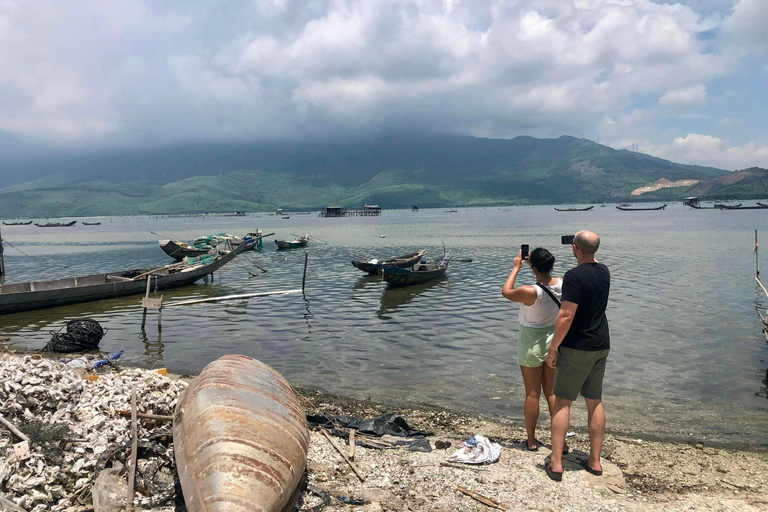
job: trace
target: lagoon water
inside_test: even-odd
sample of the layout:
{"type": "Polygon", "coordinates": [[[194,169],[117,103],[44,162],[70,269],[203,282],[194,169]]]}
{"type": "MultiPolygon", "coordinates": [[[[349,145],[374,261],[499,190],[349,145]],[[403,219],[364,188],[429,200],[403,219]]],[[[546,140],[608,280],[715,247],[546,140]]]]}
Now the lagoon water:
{"type": "MultiPolygon", "coordinates": [[[[555,273],[560,275],[576,264],[568,246],[560,246],[560,236],[588,227],[603,237],[598,257],[613,273],[608,315],[613,345],[604,383],[609,428],[622,433],[727,444],[768,446],[768,348],[755,307],[765,311],[768,301],[755,283],[754,229],[764,230],[768,242],[768,211],[698,210],[674,204],[665,211],[621,212],[610,206],[587,212],[560,213],[549,207],[475,208],[449,213],[441,209],[419,211],[385,210],[381,217],[323,219],[313,215],[293,215],[286,221],[275,215],[255,214],[242,218],[107,217],[100,226],[49,228],[3,225],[3,237],[27,256],[6,245],[6,264],[9,282],[88,274],[169,263],[151,231],[182,240],[224,231],[238,235],[257,228],[282,238],[308,233],[312,236],[306,294],[164,309],[162,340],[158,340],[154,316],[150,316],[146,342],[140,335],[141,313],[138,296],[0,317],[0,335],[21,348],[40,348],[69,318],[89,316],[109,329],[100,347],[106,351],[126,350],[123,362],[185,373],[199,372],[208,362],[226,353],[243,353],[269,363],[298,386],[394,404],[431,405],[473,413],[522,419],[523,386],[516,360],[517,306],[501,297],[500,289],[510,270],[512,257],[521,243],[550,248],[557,258],[555,273]],[[471,263],[454,262],[446,280],[396,290],[350,266],[351,253],[373,257],[397,256],[424,247],[433,258],[442,255],[442,243],[457,257],[474,259],[471,263]]],[[[263,274],[243,257],[216,273],[214,281],[164,293],[164,300],[300,288],[304,251],[276,251],[270,239],[262,253],[248,253],[247,258],[269,271],[263,274]]],[[[584,426],[583,404],[575,405],[574,425],[584,426]]],[[[522,282],[532,283],[530,271],[522,271],[522,282]]]]}

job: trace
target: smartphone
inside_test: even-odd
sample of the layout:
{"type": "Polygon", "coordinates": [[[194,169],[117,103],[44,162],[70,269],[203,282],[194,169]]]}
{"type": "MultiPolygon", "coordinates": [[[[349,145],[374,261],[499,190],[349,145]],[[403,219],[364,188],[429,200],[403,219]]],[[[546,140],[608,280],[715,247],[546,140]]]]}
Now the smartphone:
{"type": "Polygon", "coordinates": [[[573,244],[574,239],[575,235],[563,235],[561,238],[561,244],[564,245],[569,245],[573,244]]]}
{"type": "Polygon", "coordinates": [[[521,247],[521,254],[522,260],[527,260],[529,255],[529,244],[522,244],[521,247]]]}

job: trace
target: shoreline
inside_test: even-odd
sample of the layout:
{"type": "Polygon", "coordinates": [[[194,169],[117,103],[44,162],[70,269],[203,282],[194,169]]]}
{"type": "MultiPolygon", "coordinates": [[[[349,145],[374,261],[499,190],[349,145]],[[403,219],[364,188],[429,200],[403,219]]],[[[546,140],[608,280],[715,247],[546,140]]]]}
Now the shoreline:
{"type": "MultiPolygon", "coordinates": [[[[401,448],[375,449],[358,446],[355,463],[367,479],[362,484],[319,432],[312,429],[307,468],[308,483],[333,495],[360,497],[370,502],[358,508],[361,512],[384,510],[454,510],[477,511],[490,509],[455,490],[459,485],[518,510],[655,510],[764,510],[768,503],[768,453],[715,447],[699,444],[652,441],[608,433],[604,445],[604,477],[594,477],[579,468],[578,461],[586,456],[589,441],[583,431],[568,440],[572,453],[565,458],[566,470],[562,483],[550,482],[541,467],[549,451],[547,430],[540,417],[539,439],[545,444],[537,453],[524,450],[525,432],[521,426],[494,418],[467,415],[438,408],[393,407],[302,388],[296,391],[306,411],[372,417],[389,411],[402,415],[412,428],[431,432],[429,453],[413,452],[401,448]],[[440,465],[448,455],[462,446],[462,442],[474,434],[481,434],[503,446],[499,462],[481,467],[440,465]],[[439,440],[452,443],[447,449],[434,445],[439,440]]],[[[35,512],[46,510],[79,512],[88,508],[72,502],[74,496],[86,495],[102,466],[99,461],[112,445],[124,443],[129,438],[130,422],[117,413],[128,405],[131,387],[139,387],[139,412],[170,415],[180,394],[192,377],[123,366],[97,370],[98,380],[89,383],[83,372],[55,362],[60,356],[46,358],[40,355],[4,353],[0,355],[0,373],[5,381],[0,393],[4,416],[23,430],[26,422],[62,423],[85,444],[74,441],[64,446],[57,469],[41,447],[31,446],[33,463],[16,461],[7,430],[0,428],[0,447],[6,458],[0,460],[0,492],[35,512]]],[[[142,440],[169,426],[141,420],[139,435],[142,440]]],[[[152,495],[138,497],[152,510],[169,511],[173,508],[152,503],[152,495]]],[[[348,506],[334,499],[325,510],[348,510],[348,506]]],[[[305,508],[318,498],[306,494],[305,508]]]]}

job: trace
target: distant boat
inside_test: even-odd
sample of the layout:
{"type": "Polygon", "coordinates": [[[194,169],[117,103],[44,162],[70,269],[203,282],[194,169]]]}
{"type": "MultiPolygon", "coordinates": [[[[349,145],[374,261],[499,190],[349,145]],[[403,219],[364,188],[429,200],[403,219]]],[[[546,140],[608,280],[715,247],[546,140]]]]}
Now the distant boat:
{"type": "Polygon", "coordinates": [[[582,208],[554,208],[557,211],[565,212],[584,211],[588,211],[592,210],[595,206],[588,206],[590,207],[582,208]]]}
{"type": "Polygon", "coordinates": [[[146,293],[148,278],[154,289],[161,290],[189,285],[212,273],[231,260],[246,248],[244,244],[228,252],[206,256],[202,258],[150,269],[139,269],[43,281],[38,281],[0,285],[0,314],[6,314],[54,307],[146,293]]]}
{"type": "Polygon", "coordinates": [[[236,212],[228,214],[224,214],[221,216],[226,217],[242,217],[247,215],[243,212],[237,211],[236,212]]]}
{"type": "Polygon", "coordinates": [[[309,234],[304,237],[299,237],[294,240],[290,241],[279,240],[275,240],[278,249],[291,249],[304,247],[308,244],[309,238],[309,234]]]}
{"type": "Polygon", "coordinates": [[[22,222],[7,222],[3,221],[2,224],[9,226],[22,225],[28,225],[32,224],[33,221],[31,219],[30,221],[22,222]]]}
{"type": "Polygon", "coordinates": [[[617,209],[624,211],[654,211],[663,210],[669,205],[665,204],[664,205],[656,207],[650,208],[632,208],[621,206],[616,206],[617,209]]]}
{"type": "MultiPolygon", "coordinates": [[[[720,203],[715,203],[717,204],[714,204],[713,208],[720,209],[736,208],[740,208],[742,205],[742,203],[737,204],[733,205],[729,205],[720,203]]],[[[760,204],[759,202],[758,205],[760,204]]]]}
{"type": "Polygon", "coordinates": [[[426,253],[423,249],[400,257],[379,261],[375,259],[370,259],[365,261],[357,260],[352,260],[352,265],[362,271],[373,275],[378,274],[380,265],[390,265],[404,268],[411,267],[419,262],[426,253]]]}
{"type": "Polygon", "coordinates": [[[719,208],[722,210],[747,210],[764,209],[768,209],[768,205],[758,203],[757,205],[751,206],[742,206],[738,205],[730,206],[723,205],[719,208]]]}
{"type": "Polygon", "coordinates": [[[415,205],[414,204],[411,208],[412,211],[417,211],[421,208],[419,206],[415,205]]]}
{"type": "Polygon", "coordinates": [[[70,227],[75,225],[77,221],[76,220],[68,223],[60,223],[50,222],[45,224],[35,223],[34,225],[38,227],[44,228],[51,227],[70,227]]]}
{"type": "Polygon", "coordinates": [[[444,256],[440,262],[422,262],[417,264],[410,268],[403,268],[391,265],[380,265],[382,278],[392,286],[403,286],[416,284],[425,282],[440,278],[445,276],[450,258],[450,256],[444,256]]]}
{"type": "Polygon", "coordinates": [[[101,222],[86,222],[85,221],[81,222],[82,225],[93,226],[97,225],[101,225],[101,222]]]}
{"type": "Polygon", "coordinates": [[[282,216],[281,218],[284,220],[286,220],[290,219],[290,216],[282,216]]]}
{"type": "Polygon", "coordinates": [[[459,210],[451,209],[449,210],[444,211],[447,213],[457,213],[458,211],[459,210]]]}

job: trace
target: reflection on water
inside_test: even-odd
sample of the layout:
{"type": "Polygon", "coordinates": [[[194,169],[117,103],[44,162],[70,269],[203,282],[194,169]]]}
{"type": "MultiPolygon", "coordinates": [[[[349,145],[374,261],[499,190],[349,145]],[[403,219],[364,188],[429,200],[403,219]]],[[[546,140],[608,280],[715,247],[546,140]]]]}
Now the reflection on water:
{"type": "MultiPolygon", "coordinates": [[[[6,246],[8,281],[15,282],[149,267],[169,263],[151,231],[185,241],[210,232],[241,234],[260,228],[287,239],[291,232],[311,234],[306,294],[265,297],[164,309],[162,338],[157,334],[154,316],[148,316],[146,334],[142,339],[140,295],[0,317],[0,338],[11,337],[12,345],[40,349],[69,318],[92,317],[109,330],[100,345],[103,351],[125,350],[123,362],[146,366],[161,364],[178,373],[197,373],[210,361],[229,352],[257,357],[279,370],[297,386],[315,387],[348,396],[401,403],[438,405],[475,413],[522,417],[523,388],[515,358],[518,307],[499,294],[521,242],[549,248],[557,259],[555,274],[560,276],[575,263],[568,247],[560,245],[560,236],[590,227],[603,237],[598,258],[610,267],[613,280],[608,313],[613,347],[605,382],[605,398],[612,430],[733,443],[764,443],[768,435],[768,348],[755,307],[764,312],[768,301],[762,291],[756,294],[754,276],[754,229],[765,225],[765,212],[695,211],[672,205],[664,212],[622,212],[608,207],[576,216],[559,213],[547,207],[465,209],[449,215],[440,210],[384,212],[381,217],[337,219],[292,216],[290,229],[276,216],[261,215],[235,219],[169,219],[113,217],[94,230],[76,226],[63,233],[16,227],[3,228],[3,236],[30,256],[22,256],[6,246]],[[446,279],[392,290],[377,276],[369,277],[350,265],[350,253],[383,257],[425,249],[429,259],[443,255],[443,241],[454,257],[446,279]]],[[[213,282],[163,292],[165,303],[185,299],[300,288],[305,251],[275,251],[268,243],[263,251],[217,271],[213,282]]],[[[520,283],[533,283],[531,271],[522,271],[520,283]]],[[[584,423],[576,406],[575,423],[584,423]]]]}

